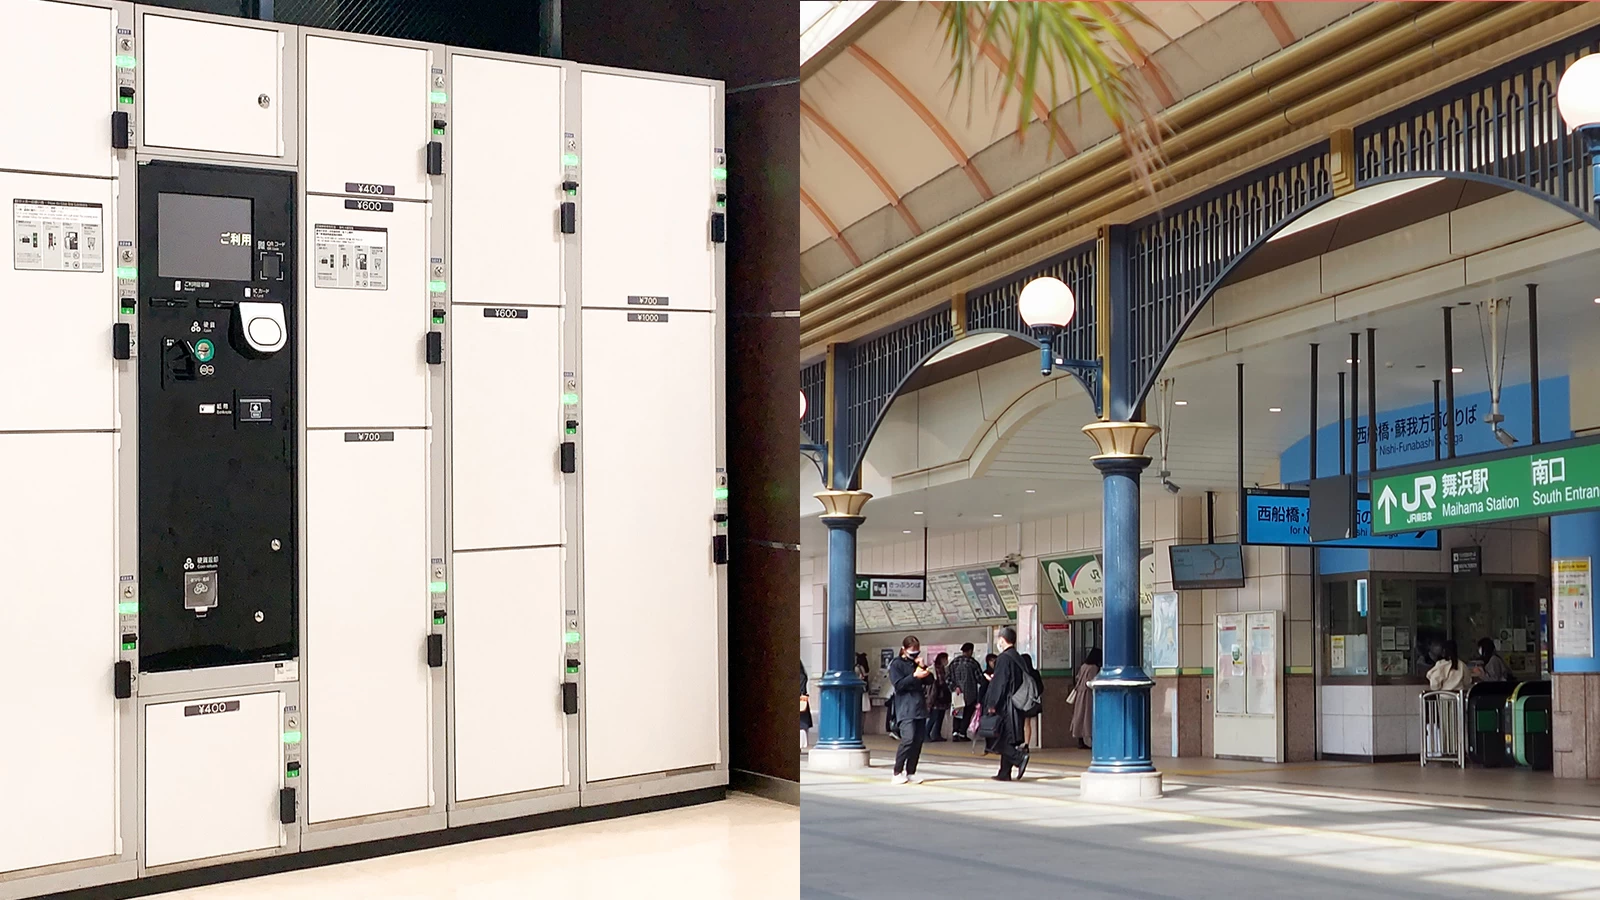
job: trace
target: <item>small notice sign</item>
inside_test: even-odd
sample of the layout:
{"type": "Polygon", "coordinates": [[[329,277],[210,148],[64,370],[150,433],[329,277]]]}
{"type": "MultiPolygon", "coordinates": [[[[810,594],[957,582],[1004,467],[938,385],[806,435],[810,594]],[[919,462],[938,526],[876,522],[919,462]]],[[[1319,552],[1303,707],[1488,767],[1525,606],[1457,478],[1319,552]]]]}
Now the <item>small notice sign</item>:
{"type": "Polygon", "coordinates": [[[388,229],[373,227],[317,224],[313,226],[314,244],[314,282],[316,287],[328,289],[387,290],[388,229]]]}
{"type": "Polygon", "coordinates": [[[103,272],[103,208],[101,204],[64,201],[13,199],[13,261],[16,270],[103,272]]]}

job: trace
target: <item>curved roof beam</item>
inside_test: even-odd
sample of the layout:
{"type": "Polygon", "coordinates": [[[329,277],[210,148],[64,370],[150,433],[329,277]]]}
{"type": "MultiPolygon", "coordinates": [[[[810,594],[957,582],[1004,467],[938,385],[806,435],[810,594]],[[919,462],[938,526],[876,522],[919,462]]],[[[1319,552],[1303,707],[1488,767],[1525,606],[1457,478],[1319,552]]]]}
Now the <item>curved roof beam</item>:
{"type": "MultiPolygon", "coordinates": [[[[1031,98],[1034,114],[1045,123],[1057,145],[1064,155],[1069,157],[1076,154],[1076,148],[1060,126],[1045,101],[1035,93],[1031,98]]],[[[1002,76],[1009,70],[1009,59],[989,40],[980,40],[980,51],[999,71],[1002,76]]]]}
{"type": "Polygon", "coordinates": [[[810,194],[802,187],[799,192],[801,202],[821,223],[839,245],[853,266],[859,267],[863,261],[833,221],[810,194]]]}
{"type": "Polygon", "coordinates": [[[802,98],[800,103],[802,115],[810,119],[819,127],[848,155],[876,185],[910,229],[913,235],[921,235],[922,229],[885,178],[863,153],[809,103],[802,98]]]}
{"type": "Polygon", "coordinates": [[[851,45],[847,51],[886,85],[917,115],[947,149],[956,163],[965,173],[983,200],[993,199],[993,192],[959,144],[943,124],[915,94],[881,63],[857,45],[851,45]]]}
{"type": "Polygon", "coordinates": [[[1287,48],[1296,41],[1296,36],[1275,3],[1268,0],[1262,0],[1252,4],[1263,18],[1276,39],[1282,48],[1287,48]]]}

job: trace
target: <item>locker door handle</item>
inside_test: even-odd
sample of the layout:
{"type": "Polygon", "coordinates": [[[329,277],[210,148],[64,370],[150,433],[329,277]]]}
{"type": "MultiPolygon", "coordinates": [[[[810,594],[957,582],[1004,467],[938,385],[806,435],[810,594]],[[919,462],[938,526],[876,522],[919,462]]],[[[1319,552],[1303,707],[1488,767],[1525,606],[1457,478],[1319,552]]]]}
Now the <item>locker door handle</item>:
{"type": "Polygon", "coordinates": [[[560,468],[562,473],[567,474],[573,474],[576,470],[575,442],[569,441],[562,443],[560,447],[560,468]]]}
{"type": "Polygon", "coordinates": [[[431,331],[427,335],[426,360],[429,365],[440,365],[443,361],[443,336],[441,332],[431,331]]]}
{"type": "Polygon", "coordinates": [[[131,328],[129,323],[118,322],[113,324],[113,357],[117,360],[129,360],[131,356],[131,328]]]}
{"type": "Polygon", "coordinates": [[[430,141],[427,145],[427,173],[431,176],[443,175],[442,141],[430,141]]]}
{"type": "Polygon", "coordinates": [[[279,806],[280,824],[285,825],[293,825],[296,821],[296,792],[294,788],[287,787],[280,789],[279,797],[279,806]]]}
{"type": "Polygon", "coordinates": [[[128,112],[122,111],[116,111],[111,114],[111,146],[115,149],[128,149],[130,145],[129,140],[130,125],[128,112]]]}
{"type": "Polygon", "coordinates": [[[576,682],[562,682],[563,712],[567,715],[574,715],[579,712],[578,699],[578,686],[576,682]]]}
{"type": "Polygon", "coordinates": [[[130,661],[123,660],[115,663],[114,668],[114,699],[129,699],[132,695],[132,670],[130,661]]]}
{"type": "Polygon", "coordinates": [[[726,565],[728,562],[728,539],[727,535],[721,534],[713,535],[713,557],[715,565],[726,565]]]}
{"type": "Polygon", "coordinates": [[[441,668],[444,664],[444,643],[442,634],[434,633],[427,636],[427,660],[429,668],[441,668]]]}
{"type": "Polygon", "coordinates": [[[726,217],[724,213],[717,212],[713,212],[711,220],[711,239],[713,243],[724,243],[726,240],[726,217]]]}
{"type": "Polygon", "coordinates": [[[564,234],[574,234],[576,230],[576,203],[571,201],[560,204],[560,231],[564,234]]]}

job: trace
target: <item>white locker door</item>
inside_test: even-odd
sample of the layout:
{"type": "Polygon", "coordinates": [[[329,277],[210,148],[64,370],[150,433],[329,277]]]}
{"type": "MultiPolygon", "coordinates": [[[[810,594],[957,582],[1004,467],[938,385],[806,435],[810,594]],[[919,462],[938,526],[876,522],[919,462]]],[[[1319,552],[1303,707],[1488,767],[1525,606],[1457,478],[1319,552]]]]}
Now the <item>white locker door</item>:
{"type": "Polygon", "coordinates": [[[142,78],[143,142],[149,146],[270,157],[283,156],[283,110],[292,107],[292,98],[285,96],[283,72],[283,34],[271,29],[188,20],[147,13],[140,18],[143,31],[143,58],[137,62],[142,78]]]}
{"type": "Polygon", "coordinates": [[[144,864],[151,867],[281,847],[286,839],[278,817],[278,795],[285,779],[282,736],[283,693],[271,692],[214,697],[151,705],[145,708],[145,805],[144,864]]]}
{"type": "Polygon", "coordinates": [[[562,304],[562,240],[555,213],[562,199],[562,70],[551,66],[453,55],[452,222],[452,298],[469,303],[558,305],[562,304]]]}
{"type": "Polygon", "coordinates": [[[425,154],[431,133],[429,94],[429,55],[426,50],[323,37],[306,37],[306,190],[315,193],[371,193],[417,200],[426,199],[428,191],[425,154]],[[377,191],[350,185],[377,185],[377,191]]]}
{"type": "Polygon", "coordinates": [[[431,311],[427,285],[428,211],[426,204],[398,202],[390,212],[345,209],[342,198],[306,197],[306,241],[311,255],[305,287],[306,349],[306,414],[308,427],[416,427],[428,423],[429,376],[425,345],[431,311]]]}
{"type": "Polygon", "coordinates": [[[0,366],[0,374],[11,388],[0,390],[0,431],[49,430],[105,430],[113,427],[115,410],[115,364],[109,352],[112,328],[118,313],[111,234],[116,217],[111,180],[0,173],[0,204],[11,218],[9,258],[0,259],[0,366]],[[16,389],[24,384],[49,383],[49,390],[16,389]]]}
{"type": "Polygon", "coordinates": [[[625,308],[629,296],[666,297],[670,309],[705,310],[713,309],[713,256],[709,222],[714,199],[714,91],[710,86],[586,72],[582,76],[582,178],[580,212],[585,307],[625,308]]]}
{"type": "Polygon", "coordinates": [[[113,155],[109,139],[110,113],[115,110],[114,17],[110,9],[41,0],[0,0],[0,18],[14,38],[0,57],[0,83],[9,86],[6,102],[7,138],[0,142],[0,168],[99,176],[113,175],[113,155]]]}
{"type": "Polygon", "coordinates": [[[0,717],[24,730],[0,742],[0,771],[12,773],[4,791],[4,807],[13,824],[0,844],[0,872],[113,855],[117,848],[117,703],[112,694],[112,674],[116,658],[116,454],[110,434],[0,435],[0,518],[0,571],[6,571],[8,625],[18,637],[0,657],[0,682],[10,686],[0,694],[0,717]]]}
{"type": "Polygon", "coordinates": [[[560,699],[564,668],[563,587],[563,549],[556,548],[457,553],[454,558],[453,647],[452,661],[456,800],[464,801],[557,787],[566,784],[566,719],[560,699]]]}
{"type": "Polygon", "coordinates": [[[723,682],[717,574],[712,557],[716,480],[713,315],[670,312],[665,321],[629,322],[625,311],[585,310],[581,322],[584,408],[581,470],[583,485],[586,780],[590,782],[720,762],[720,687],[723,682]],[[659,703],[663,687],[673,699],[659,703]]]}
{"type": "Polygon", "coordinates": [[[564,437],[562,395],[562,310],[553,308],[476,307],[457,304],[453,308],[454,322],[451,348],[453,544],[455,551],[556,545],[564,541],[563,477],[559,464],[559,449],[564,437]]]}
{"type": "Polygon", "coordinates": [[[426,637],[430,624],[428,553],[428,440],[424,430],[386,432],[308,432],[305,468],[307,482],[306,711],[308,819],[315,823],[430,806],[432,732],[431,681],[426,662],[426,637]]]}

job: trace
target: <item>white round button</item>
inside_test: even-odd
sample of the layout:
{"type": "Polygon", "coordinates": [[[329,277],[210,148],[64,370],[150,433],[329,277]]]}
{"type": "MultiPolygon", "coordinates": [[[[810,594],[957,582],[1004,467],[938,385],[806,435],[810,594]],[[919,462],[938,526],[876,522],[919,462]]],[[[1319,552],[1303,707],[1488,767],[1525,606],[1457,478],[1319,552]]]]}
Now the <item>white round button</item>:
{"type": "Polygon", "coordinates": [[[253,343],[263,347],[274,347],[282,340],[282,330],[276,321],[268,318],[257,318],[251,320],[247,327],[249,336],[253,343]]]}

